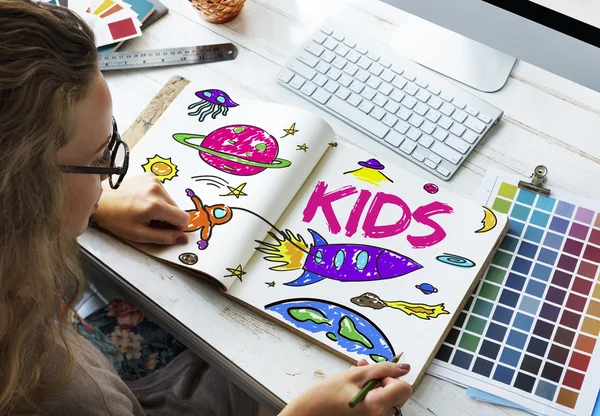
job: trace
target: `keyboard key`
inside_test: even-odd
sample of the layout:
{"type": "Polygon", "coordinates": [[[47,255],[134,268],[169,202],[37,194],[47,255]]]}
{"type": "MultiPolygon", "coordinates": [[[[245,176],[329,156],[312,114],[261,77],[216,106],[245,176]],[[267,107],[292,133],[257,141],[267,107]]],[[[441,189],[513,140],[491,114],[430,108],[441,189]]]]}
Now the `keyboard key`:
{"type": "Polygon", "coordinates": [[[361,96],[357,94],[353,93],[352,92],[349,98],[347,98],[347,101],[354,106],[357,107],[362,101],[363,100],[361,96]]]}
{"type": "Polygon", "coordinates": [[[401,119],[406,121],[412,114],[413,113],[406,108],[401,106],[400,110],[398,110],[396,114],[397,114],[401,119]]]}
{"type": "Polygon", "coordinates": [[[371,60],[366,57],[362,56],[357,63],[358,66],[366,70],[367,69],[371,66],[372,62],[371,60]]]}
{"type": "Polygon", "coordinates": [[[300,90],[300,91],[309,96],[316,90],[317,86],[311,82],[308,82],[304,84],[300,90]]]}
{"type": "Polygon", "coordinates": [[[348,47],[353,48],[356,46],[356,42],[350,39],[345,39],[344,42],[348,47]]]}
{"type": "Polygon", "coordinates": [[[437,165],[438,164],[443,160],[437,155],[435,154],[429,154],[429,156],[427,158],[437,165]]]}
{"type": "Polygon", "coordinates": [[[373,99],[373,103],[381,107],[382,107],[387,103],[388,99],[387,97],[379,93],[377,93],[373,99]]]}
{"type": "Polygon", "coordinates": [[[403,121],[399,121],[394,127],[394,129],[398,131],[399,133],[404,134],[409,130],[410,126],[409,124],[403,121]]]}
{"type": "Polygon", "coordinates": [[[356,73],[355,78],[363,83],[367,81],[370,76],[370,75],[368,72],[361,69],[356,73]]]}
{"type": "Polygon", "coordinates": [[[313,36],[313,41],[317,42],[318,44],[322,44],[327,38],[327,37],[324,33],[320,32],[316,32],[313,36]]]}
{"type": "Polygon", "coordinates": [[[360,126],[364,129],[380,139],[382,139],[388,132],[390,129],[383,125],[346,102],[334,96],[327,103],[327,107],[336,113],[360,126]]]}
{"type": "Polygon", "coordinates": [[[454,121],[447,117],[441,117],[437,124],[443,128],[447,130],[452,126],[453,122],[454,121]]]}
{"type": "Polygon", "coordinates": [[[433,123],[436,123],[439,119],[441,116],[441,115],[438,111],[432,110],[431,110],[426,113],[425,117],[433,123]]]}
{"type": "Polygon", "coordinates": [[[433,97],[428,100],[427,104],[431,107],[437,110],[437,108],[438,110],[443,103],[443,102],[440,98],[436,97],[433,97]]]}
{"type": "Polygon", "coordinates": [[[289,81],[289,85],[296,89],[300,89],[303,85],[305,83],[305,79],[298,75],[294,75],[294,76],[290,82],[289,81]]]}
{"type": "Polygon", "coordinates": [[[439,95],[441,91],[440,89],[432,85],[429,85],[428,90],[430,92],[434,95],[439,95]]]}
{"type": "Polygon", "coordinates": [[[421,89],[416,95],[415,97],[419,100],[423,102],[427,102],[431,95],[430,93],[423,89],[421,89]]]}
{"type": "Polygon", "coordinates": [[[332,96],[328,92],[321,88],[317,88],[317,90],[313,93],[311,97],[313,99],[321,104],[325,104],[329,99],[332,96]]]}
{"type": "Polygon", "coordinates": [[[351,50],[346,57],[347,60],[353,63],[355,63],[360,59],[361,55],[357,52],[355,50],[351,50]]]}
{"type": "Polygon", "coordinates": [[[395,114],[398,110],[400,107],[400,105],[394,101],[392,100],[388,100],[388,101],[384,108],[389,112],[393,114],[395,114]]]}
{"type": "Polygon", "coordinates": [[[454,97],[451,94],[443,92],[440,96],[444,101],[450,102],[452,101],[454,97]]]}
{"type": "Polygon", "coordinates": [[[485,123],[489,124],[492,120],[492,118],[482,113],[481,112],[478,116],[479,119],[485,123]]]}
{"type": "Polygon", "coordinates": [[[462,124],[467,117],[467,114],[463,111],[461,110],[457,110],[452,114],[452,118],[456,121],[462,124]]]}
{"type": "Polygon", "coordinates": [[[375,95],[376,94],[374,90],[368,87],[365,87],[365,88],[361,93],[362,96],[368,100],[372,100],[375,95]]]}
{"type": "Polygon", "coordinates": [[[397,74],[400,75],[404,72],[404,69],[396,64],[392,64],[391,68],[390,69],[397,74]]]}
{"type": "Polygon", "coordinates": [[[345,72],[351,76],[354,76],[358,70],[358,66],[351,63],[345,66],[343,70],[345,72]]]}
{"type": "Polygon", "coordinates": [[[338,56],[339,57],[336,57],[332,63],[333,66],[339,69],[343,69],[347,62],[345,59],[338,56]]]}
{"type": "Polygon", "coordinates": [[[342,74],[342,75],[338,80],[339,84],[344,85],[342,86],[347,87],[353,82],[353,78],[347,74],[342,74]]]}
{"type": "Polygon", "coordinates": [[[380,57],[379,63],[386,68],[390,68],[391,64],[392,64],[390,60],[384,57],[382,57],[381,59],[380,57]]]}
{"type": "Polygon", "coordinates": [[[327,35],[332,35],[333,31],[332,29],[326,27],[322,27],[320,30],[327,35]]]}
{"type": "Polygon", "coordinates": [[[413,81],[415,81],[416,77],[414,74],[407,72],[405,72],[401,75],[404,77],[408,80],[412,82],[413,81]]]}
{"type": "Polygon", "coordinates": [[[360,94],[364,88],[364,84],[356,80],[354,80],[352,84],[350,86],[350,90],[358,94],[360,94]]]}
{"type": "Polygon", "coordinates": [[[322,74],[317,74],[313,81],[315,84],[321,87],[323,87],[328,80],[328,78],[322,74]]]}
{"type": "Polygon", "coordinates": [[[413,111],[422,116],[426,114],[429,109],[429,108],[427,105],[420,102],[418,102],[414,108],[413,111]]]}
{"type": "Polygon", "coordinates": [[[326,84],[324,88],[329,92],[333,94],[334,93],[336,92],[339,87],[339,84],[336,82],[332,80],[329,80],[326,84]]]}
{"type": "Polygon", "coordinates": [[[336,57],[335,53],[331,52],[333,51],[325,50],[323,54],[321,55],[321,59],[327,62],[327,63],[331,63],[336,57]]]}
{"type": "Polygon", "coordinates": [[[378,76],[382,73],[384,68],[379,64],[378,63],[374,63],[369,69],[369,73],[370,72],[375,75],[378,76]]]}
{"type": "Polygon", "coordinates": [[[390,95],[390,98],[397,102],[401,102],[401,101],[405,96],[406,94],[403,92],[397,89],[394,89],[390,95]]]}
{"type": "Polygon", "coordinates": [[[455,107],[447,103],[443,103],[443,104],[439,110],[442,113],[447,116],[449,116],[455,111],[455,107]]]}
{"type": "Polygon", "coordinates": [[[433,144],[434,140],[431,136],[427,135],[422,135],[418,141],[418,143],[426,148],[428,148],[433,144]]]}
{"type": "Polygon", "coordinates": [[[331,66],[328,64],[322,61],[320,61],[315,68],[318,71],[324,74],[325,73],[329,70],[331,66]]]}
{"type": "Polygon", "coordinates": [[[363,100],[359,106],[358,108],[362,111],[367,114],[374,108],[374,106],[370,101],[364,100],[363,100]]]}
{"type": "Polygon", "coordinates": [[[480,112],[476,109],[467,105],[465,109],[465,110],[468,114],[473,116],[476,117],[479,113],[480,112]]]}
{"type": "Polygon", "coordinates": [[[456,107],[462,110],[467,106],[462,102],[458,100],[454,100],[453,103],[456,107]]]}
{"type": "Polygon", "coordinates": [[[398,118],[388,113],[388,114],[385,115],[382,121],[385,124],[390,127],[393,127],[396,123],[398,120],[398,118]]]}
{"type": "Polygon", "coordinates": [[[417,100],[412,97],[407,95],[404,98],[402,101],[402,105],[410,109],[411,109],[416,105],[417,101],[417,100]]]}
{"type": "Polygon", "coordinates": [[[292,70],[294,72],[309,80],[312,80],[316,74],[315,70],[296,60],[297,61],[293,61],[288,64],[288,68],[292,70]]]}
{"type": "Polygon", "coordinates": [[[403,136],[399,134],[394,131],[390,131],[386,136],[384,140],[394,147],[398,147],[403,142],[404,138],[403,136]]]}
{"type": "Polygon", "coordinates": [[[440,141],[444,141],[447,136],[448,136],[448,132],[440,128],[436,128],[432,134],[432,136],[436,139],[440,141]]]}
{"type": "Polygon", "coordinates": [[[323,46],[330,50],[334,50],[337,46],[339,43],[335,40],[332,38],[328,38],[323,44],[323,46]]]}
{"type": "Polygon", "coordinates": [[[332,35],[333,38],[340,42],[344,40],[345,38],[345,36],[339,32],[337,31],[335,31],[332,35]]]}
{"type": "Polygon", "coordinates": [[[411,126],[406,134],[406,136],[409,138],[416,141],[422,135],[421,131],[415,128],[412,127],[411,126]]]}
{"type": "Polygon", "coordinates": [[[425,159],[425,155],[424,155],[418,151],[415,151],[411,156],[415,159],[420,162],[423,162],[425,159]]]}
{"type": "Polygon", "coordinates": [[[477,140],[479,136],[477,134],[470,130],[465,130],[467,131],[463,134],[462,138],[471,144],[474,144],[477,140]]]}
{"type": "Polygon", "coordinates": [[[381,84],[381,80],[379,78],[375,77],[370,77],[366,83],[366,84],[372,88],[377,89],[380,84],[381,84]]]}
{"type": "Polygon", "coordinates": [[[442,166],[440,166],[435,170],[438,170],[436,171],[442,175],[442,176],[447,177],[450,173],[450,171],[442,166]]]}
{"type": "Polygon", "coordinates": [[[321,56],[325,49],[324,47],[314,42],[310,42],[305,46],[305,50],[309,52],[317,57],[321,56]]]}
{"type": "Polygon", "coordinates": [[[311,67],[315,67],[320,61],[318,58],[311,54],[307,52],[302,52],[302,53],[298,55],[297,59],[311,67]]]}
{"type": "Polygon", "coordinates": [[[286,68],[283,68],[278,75],[278,79],[285,83],[287,83],[293,78],[294,74],[293,72],[286,68]]]}
{"type": "Polygon", "coordinates": [[[349,53],[350,49],[346,46],[342,44],[340,44],[336,47],[335,52],[342,57],[344,57],[349,53]]]}
{"type": "Polygon", "coordinates": [[[465,155],[470,148],[470,147],[468,143],[456,136],[452,134],[451,133],[447,139],[446,138],[445,144],[446,144],[455,150],[456,150],[465,155]]]}
{"type": "Polygon", "coordinates": [[[405,88],[404,87],[406,84],[407,86],[407,81],[403,78],[399,77],[397,77],[392,81],[392,85],[399,89],[405,88]]]}
{"type": "Polygon", "coordinates": [[[405,140],[404,140],[400,147],[400,150],[409,155],[413,152],[417,145],[414,141],[407,139],[405,140]]]}
{"type": "Polygon", "coordinates": [[[387,69],[385,69],[381,75],[381,77],[384,81],[389,83],[390,82],[394,79],[395,75],[391,70],[387,69]]]}
{"type": "Polygon", "coordinates": [[[436,169],[438,164],[429,159],[426,159],[424,163],[424,164],[432,169],[436,169]]]}
{"type": "Polygon", "coordinates": [[[415,84],[407,83],[403,89],[406,93],[412,96],[414,96],[419,90],[419,88],[414,85],[415,84]]]}
{"type": "Polygon", "coordinates": [[[428,87],[428,85],[429,85],[427,81],[421,79],[417,79],[415,82],[419,87],[424,88],[424,89],[428,87]]]}
{"type": "Polygon", "coordinates": [[[360,45],[357,45],[355,48],[356,51],[363,55],[365,55],[368,51],[368,49],[360,45]]]}
{"type": "Polygon", "coordinates": [[[351,93],[347,88],[341,87],[336,91],[337,92],[334,94],[343,100],[347,100],[351,93]]]}
{"type": "Polygon", "coordinates": [[[374,61],[378,61],[380,57],[378,54],[372,51],[368,51],[367,55],[370,59],[374,61]]]}
{"type": "Polygon", "coordinates": [[[450,132],[459,137],[464,133],[466,129],[463,125],[456,123],[455,123],[451,126],[450,131],[450,132]]]}
{"type": "Polygon", "coordinates": [[[482,133],[485,129],[486,125],[484,124],[480,121],[473,117],[469,116],[468,116],[464,123],[465,126],[473,130],[478,133],[482,133]]]}
{"type": "Polygon", "coordinates": [[[341,71],[337,69],[332,67],[327,73],[326,75],[330,78],[334,80],[337,80],[342,74],[342,72],[341,71]]]}
{"type": "Polygon", "coordinates": [[[393,88],[390,84],[386,83],[383,83],[379,86],[378,91],[379,91],[386,96],[390,94],[393,89],[393,88]]]}
{"type": "Polygon", "coordinates": [[[437,154],[443,158],[449,161],[453,164],[458,164],[461,159],[461,154],[452,149],[448,146],[440,142],[436,141],[431,148],[431,151],[437,154]]]}
{"type": "Polygon", "coordinates": [[[379,121],[380,120],[385,116],[386,112],[382,109],[379,107],[375,106],[369,114],[372,117],[379,121]]]}
{"type": "Polygon", "coordinates": [[[436,128],[436,126],[430,122],[428,121],[426,121],[420,126],[421,130],[427,134],[432,134],[436,128]]]}

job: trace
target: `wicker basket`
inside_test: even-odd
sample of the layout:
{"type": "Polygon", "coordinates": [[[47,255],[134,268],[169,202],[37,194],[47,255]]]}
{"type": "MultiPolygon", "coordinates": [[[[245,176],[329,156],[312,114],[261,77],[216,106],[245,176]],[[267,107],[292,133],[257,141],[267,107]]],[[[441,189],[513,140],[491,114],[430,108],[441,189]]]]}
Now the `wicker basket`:
{"type": "Polygon", "coordinates": [[[245,0],[189,0],[205,20],[212,23],[224,23],[229,21],[236,17],[243,7],[245,0]]]}

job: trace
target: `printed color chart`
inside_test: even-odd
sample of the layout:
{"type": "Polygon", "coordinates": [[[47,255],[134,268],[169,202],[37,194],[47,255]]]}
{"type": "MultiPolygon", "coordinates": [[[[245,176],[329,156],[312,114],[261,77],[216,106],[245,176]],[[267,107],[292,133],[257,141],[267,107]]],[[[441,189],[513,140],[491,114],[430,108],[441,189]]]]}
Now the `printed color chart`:
{"type": "Polygon", "coordinates": [[[600,385],[600,374],[590,370],[600,368],[600,348],[597,341],[600,330],[600,284],[598,280],[600,259],[600,204],[559,193],[547,197],[516,187],[519,178],[497,173],[488,173],[484,181],[481,200],[486,206],[510,216],[510,228],[491,264],[439,351],[429,373],[500,396],[541,414],[556,415],[591,415],[600,385]]]}

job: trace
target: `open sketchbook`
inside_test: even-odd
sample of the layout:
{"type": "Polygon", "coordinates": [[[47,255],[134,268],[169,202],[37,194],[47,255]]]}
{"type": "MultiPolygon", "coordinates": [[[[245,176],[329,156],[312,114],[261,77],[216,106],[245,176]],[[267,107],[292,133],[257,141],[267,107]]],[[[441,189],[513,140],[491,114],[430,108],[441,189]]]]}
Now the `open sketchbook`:
{"type": "Polygon", "coordinates": [[[457,196],[396,167],[353,145],[336,142],[334,132],[325,121],[300,108],[254,100],[193,82],[186,87],[131,152],[130,172],[150,172],[158,177],[176,203],[190,214],[189,244],[172,246],[135,245],[149,254],[189,270],[218,284],[226,295],[349,360],[364,358],[370,362],[388,360],[403,351],[403,361],[410,362],[413,369],[406,379],[413,384],[418,382],[487,266],[508,225],[507,216],[457,196]]]}

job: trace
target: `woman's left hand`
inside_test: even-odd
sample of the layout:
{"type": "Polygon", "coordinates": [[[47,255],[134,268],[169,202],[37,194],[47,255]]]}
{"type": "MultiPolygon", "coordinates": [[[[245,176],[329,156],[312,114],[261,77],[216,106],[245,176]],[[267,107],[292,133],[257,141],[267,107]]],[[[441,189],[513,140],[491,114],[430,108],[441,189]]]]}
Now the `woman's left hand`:
{"type": "Polygon", "coordinates": [[[160,182],[151,172],[128,177],[117,190],[106,187],[99,202],[98,207],[92,218],[99,226],[123,238],[140,243],[153,243],[165,245],[182,244],[188,241],[187,235],[183,232],[189,221],[189,213],[179,208],[166,191],[160,182]]]}

